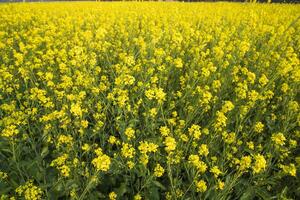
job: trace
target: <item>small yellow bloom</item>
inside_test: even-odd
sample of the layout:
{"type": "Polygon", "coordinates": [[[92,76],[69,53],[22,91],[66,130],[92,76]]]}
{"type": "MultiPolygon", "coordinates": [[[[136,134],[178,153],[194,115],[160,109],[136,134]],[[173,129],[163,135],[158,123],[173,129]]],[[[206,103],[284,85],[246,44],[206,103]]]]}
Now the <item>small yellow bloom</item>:
{"type": "Polygon", "coordinates": [[[74,102],[71,106],[70,111],[75,116],[81,117],[83,112],[81,108],[80,104],[76,103],[75,105],[74,102]]]}
{"type": "Polygon", "coordinates": [[[199,152],[198,150],[199,155],[207,156],[209,154],[209,150],[206,144],[201,144],[199,148],[199,152]]]}
{"type": "Polygon", "coordinates": [[[109,195],[109,199],[112,200],[116,200],[117,196],[118,195],[114,192],[110,192],[109,195]]]}
{"type": "Polygon", "coordinates": [[[103,154],[103,153],[99,151],[97,152],[96,153],[98,157],[97,157],[92,160],[92,164],[93,164],[97,171],[104,171],[104,172],[108,171],[110,167],[111,161],[110,157],[105,154],[103,154]]]}
{"type": "Polygon", "coordinates": [[[285,136],[281,133],[275,133],[277,134],[272,134],[271,140],[276,144],[282,146],[284,145],[286,140],[285,136]]]}
{"type": "Polygon", "coordinates": [[[282,168],[283,172],[292,176],[296,177],[296,169],[295,164],[290,164],[288,165],[281,165],[280,168],[282,168]]]}
{"type": "Polygon", "coordinates": [[[86,152],[90,150],[90,145],[86,143],[82,146],[82,150],[86,152]]]}
{"type": "Polygon", "coordinates": [[[289,89],[289,85],[287,83],[283,83],[281,87],[281,91],[284,93],[286,93],[289,89]]]}
{"type": "Polygon", "coordinates": [[[247,169],[250,168],[252,159],[251,158],[250,156],[243,156],[240,161],[239,164],[240,164],[239,169],[242,171],[247,169]]]}
{"type": "Polygon", "coordinates": [[[223,181],[219,180],[218,179],[217,185],[217,189],[222,190],[224,189],[225,183],[223,181]]]}
{"type": "Polygon", "coordinates": [[[128,168],[131,169],[133,168],[135,164],[133,163],[135,162],[129,161],[127,163],[128,168]]]}
{"type": "Polygon", "coordinates": [[[108,140],[109,143],[112,144],[112,145],[117,143],[117,140],[115,136],[110,136],[108,140]]]}
{"type": "Polygon", "coordinates": [[[253,168],[252,166],[253,172],[254,174],[259,173],[264,170],[265,170],[265,169],[267,165],[266,165],[267,163],[263,155],[259,154],[258,154],[254,156],[254,160],[255,160],[253,168]]]}
{"type": "Polygon", "coordinates": [[[129,140],[133,138],[135,138],[135,130],[132,128],[130,127],[126,129],[124,133],[127,137],[129,140]]]}
{"type": "Polygon", "coordinates": [[[207,165],[202,161],[200,159],[198,155],[190,155],[188,159],[189,164],[190,163],[197,168],[197,171],[198,169],[200,173],[204,173],[207,169],[207,165]]]}
{"type": "Polygon", "coordinates": [[[34,185],[32,180],[25,182],[25,185],[20,186],[16,189],[16,193],[20,196],[22,196],[26,199],[24,200],[37,200],[42,199],[43,192],[42,192],[41,188],[38,187],[34,185]]]}
{"type": "Polygon", "coordinates": [[[169,136],[165,138],[164,144],[166,145],[165,149],[167,152],[174,151],[176,147],[176,140],[172,137],[169,136]]]}
{"type": "Polygon", "coordinates": [[[234,109],[234,104],[230,101],[225,101],[224,105],[222,107],[221,112],[226,113],[234,109]]]}
{"type": "Polygon", "coordinates": [[[254,127],[254,131],[258,133],[261,133],[264,129],[264,124],[261,122],[257,122],[254,127]]]}
{"type": "Polygon", "coordinates": [[[218,166],[215,166],[211,168],[210,171],[210,172],[214,174],[215,177],[217,177],[222,173],[219,169],[218,166]]]}
{"type": "Polygon", "coordinates": [[[201,135],[202,134],[200,128],[202,128],[198,125],[194,124],[188,129],[189,134],[195,138],[195,139],[199,139],[201,135]]]}
{"type": "Polygon", "coordinates": [[[261,86],[265,86],[269,81],[265,74],[264,74],[260,77],[259,82],[261,86]]]}
{"type": "Polygon", "coordinates": [[[197,181],[196,184],[196,188],[197,192],[201,192],[202,193],[206,191],[207,189],[207,185],[205,181],[203,180],[199,180],[201,181],[197,181]]]}
{"type": "Polygon", "coordinates": [[[133,158],[133,157],[135,154],[135,150],[132,145],[127,143],[123,143],[121,150],[121,154],[126,158],[133,158]]]}
{"type": "Polygon", "coordinates": [[[137,194],[134,196],[134,200],[142,200],[142,198],[140,194],[137,194]]]}
{"type": "Polygon", "coordinates": [[[154,176],[159,177],[161,177],[164,173],[164,168],[159,164],[157,164],[154,170],[154,176]]]}
{"type": "Polygon", "coordinates": [[[160,127],[160,132],[162,136],[168,136],[170,134],[170,130],[167,126],[164,126],[160,127]]]}

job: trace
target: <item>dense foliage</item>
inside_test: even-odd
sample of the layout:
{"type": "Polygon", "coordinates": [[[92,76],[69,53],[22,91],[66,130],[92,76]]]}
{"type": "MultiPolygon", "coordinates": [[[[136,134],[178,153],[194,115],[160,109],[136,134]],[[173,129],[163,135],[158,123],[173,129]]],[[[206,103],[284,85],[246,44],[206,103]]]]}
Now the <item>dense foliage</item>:
{"type": "Polygon", "coordinates": [[[299,150],[300,124],[299,103],[300,61],[300,21],[295,18],[300,12],[300,6],[296,5],[209,3],[190,4],[176,3],[39,3],[35,4],[0,4],[0,199],[112,199],[272,199],[296,198],[300,196],[299,172],[300,160],[299,150]]]}

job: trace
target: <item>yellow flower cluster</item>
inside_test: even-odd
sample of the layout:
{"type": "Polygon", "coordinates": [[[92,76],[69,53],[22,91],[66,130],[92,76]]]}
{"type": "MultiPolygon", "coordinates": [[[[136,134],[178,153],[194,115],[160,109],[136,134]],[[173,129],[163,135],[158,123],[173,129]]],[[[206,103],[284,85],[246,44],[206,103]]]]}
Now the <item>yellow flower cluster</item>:
{"type": "Polygon", "coordinates": [[[254,156],[254,160],[253,173],[258,173],[266,169],[267,163],[263,155],[259,154],[258,154],[254,156]]]}
{"type": "Polygon", "coordinates": [[[112,200],[116,200],[117,198],[117,194],[115,192],[111,192],[110,194],[109,192],[109,199],[112,200]]]}
{"type": "Polygon", "coordinates": [[[254,131],[258,133],[261,133],[264,129],[264,124],[261,122],[257,122],[254,126],[254,131]]]}
{"type": "Polygon", "coordinates": [[[134,129],[129,127],[129,128],[126,129],[124,134],[126,135],[129,140],[133,138],[135,138],[135,130],[134,129]]]}
{"type": "Polygon", "coordinates": [[[50,166],[55,167],[59,170],[62,176],[66,177],[70,176],[70,171],[71,171],[69,166],[66,164],[68,157],[68,155],[66,154],[64,154],[55,159],[51,162],[50,166]]]}
{"type": "Polygon", "coordinates": [[[126,158],[133,158],[133,157],[135,154],[135,150],[131,144],[123,143],[121,150],[121,154],[126,158]]]}
{"type": "Polygon", "coordinates": [[[145,94],[148,99],[153,100],[151,99],[155,99],[159,102],[158,103],[162,104],[161,103],[166,100],[166,94],[163,90],[162,88],[153,88],[155,89],[150,89],[145,91],[145,94]]]}
{"type": "Polygon", "coordinates": [[[204,173],[207,169],[207,164],[206,166],[205,162],[201,161],[198,155],[190,155],[188,159],[189,160],[189,164],[190,162],[195,168],[196,166],[197,171],[198,169],[200,173],[204,173]]]}
{"type": "Polygon", "coordinates": [[[205,192],[207,189],[207,185],[205,181],[203,180],[199,180],[201,181],[197,181],[196,184],[197,192],[205,192]]]}
{"type": "Polygon", "coordinates": [[[164,169],[160,164],[157,164],[155,167],[154,172],[154,176],[159,177],[161,177],[164,173],[165,170],[164,169]]]}
{"type": "Polygon", "coordinates": [[[273,134],[271,138],[273,142],[277,145],[280,145],[281,146],[285,144],[286,139],[283,133],[275,133],[277,134],[273,134]]]}
{"type": "Polygon", "coordinates": [[[28,181],[24,184],[25,185],[20,186],[16,189],[16,193],[20,196],[23,196],[25,200],[37,200],[42,199],[43,192],[42,192],[41,188],[38,187],[34,185],[32,180],[28,181]]]}
{"type": "Polygon", "coordinates": [[[244,170],[248,169],[251,165],[251,162],[252,160],[250,156],[243,156],[240,160],[239,165],[240,163],[239,169],[243,171],[244,170]]]}
{"type": "Polygon", "coordinates": [[[143,141],[142,141],[138,147],[139,151],[143,154],[151,153],[151,152],[155,153],[157,151],[158,147],[159,146],[151,142],[143,141]]]}
{"type": "Polygon", "coordinates": [[[92,160],[92,164],[93,164],[97,171],[103,171],[105,172],[109,170],[111,162],[111,158],[102,152],[102,149],[99,148],[95,150],[95,152],[97,156],[97,157],[92,160]]]}
{"type": "Polygon", "coordinates": [[[174,151],[176,148],[176,140],[172,137],[169,136],[165,138],[164,144],[166,145],[165,150],[168,152],[174,151]]]}
{"type": "Polygon", "coordinates": [[[300,130],[299,98],[300,78],[300,20],[296,18],[300,12],[300,6],[296,4],[214,3],[118,2],[111,3],[93,2],[72,2],[52,3],[11,4],[1,3],[0,10],[0,199],[172,199],[255,199],[277,197],[284,199],[296,199],[300,163],[299,152],[300,130]]]}
{"type": "Polygon", "coordinates": [[[189,134],[195,138],[195,139],[199,139],[201,135],[200,127],[201,128],[199,125],[195,125],[195,124],[191,126],[188,130],[189,134]]]}

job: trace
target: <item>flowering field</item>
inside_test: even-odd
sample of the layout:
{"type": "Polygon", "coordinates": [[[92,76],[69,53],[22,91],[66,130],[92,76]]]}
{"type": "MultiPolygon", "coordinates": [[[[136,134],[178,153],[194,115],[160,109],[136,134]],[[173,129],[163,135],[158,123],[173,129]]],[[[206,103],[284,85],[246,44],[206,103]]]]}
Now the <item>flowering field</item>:
{"type": "Polygon", "coordinates": [[[188,199],[297,199],[300,195],[299,171],[300,167],[300,116],[299,112],[300,84],[300,18],[300,5],[247,4],[229,3],[34,3],[30,4],[0,4],[0,199],[24,199],[28,200],[45,199],[135,199],[188,199]]]}

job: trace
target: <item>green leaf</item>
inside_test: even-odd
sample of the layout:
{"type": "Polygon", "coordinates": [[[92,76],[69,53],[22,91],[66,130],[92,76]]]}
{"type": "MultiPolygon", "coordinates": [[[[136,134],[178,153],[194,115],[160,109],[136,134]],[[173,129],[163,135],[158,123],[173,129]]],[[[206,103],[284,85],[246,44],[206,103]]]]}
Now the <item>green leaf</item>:
{"type": "Polygon", "coordinates": [[[43,158],[47,156],[49,152],[48,146],[44,146],[46,147],[43,147],[41,154],[42,159],[43,158]]]}
{"type": "Polygon", "coordinates": [[[153,180],[152,183],[159,188],[163,190],[166,190],[166,187],[161,184],[160,182],[153,180]]]}
{"type": "Polygon", "coordinates": [[[117,195],[118,197],[122,197],[127,191],[127,188],[126,183],[121,183],[120,187],[117,189],[116,190],[117,195]]]}
{"type": "Polygon", "coordinates": [[[159,191],[157,187],[151,187],[149,190],[149,199],[152,200],[159,200],[160,198],[159,191]]]}
{"type": "Polygon", "coordinates": [[[252,187],[251,187],[247,189],[242,195],[240,199],[241,200],[249,200],[254,198],[255,194],[255,192],[254,192],[252,187]]]}

